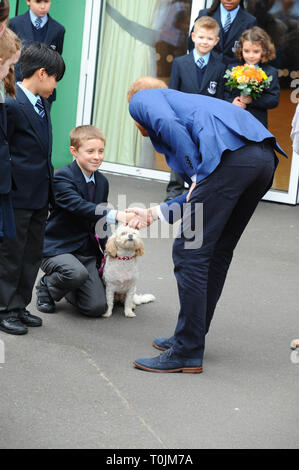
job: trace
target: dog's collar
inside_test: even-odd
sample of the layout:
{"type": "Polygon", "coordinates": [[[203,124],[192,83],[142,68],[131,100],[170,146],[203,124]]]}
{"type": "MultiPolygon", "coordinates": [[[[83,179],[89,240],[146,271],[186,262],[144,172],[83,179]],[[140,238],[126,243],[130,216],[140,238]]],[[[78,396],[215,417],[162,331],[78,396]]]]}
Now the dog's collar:
{"type": "Polygon", "coordinates": [[[117,256],[116,258],[119,260],[125,261],[130,260],[131,260],[136,256],[128,257],[129,256],[121,257],[117,256]]]}

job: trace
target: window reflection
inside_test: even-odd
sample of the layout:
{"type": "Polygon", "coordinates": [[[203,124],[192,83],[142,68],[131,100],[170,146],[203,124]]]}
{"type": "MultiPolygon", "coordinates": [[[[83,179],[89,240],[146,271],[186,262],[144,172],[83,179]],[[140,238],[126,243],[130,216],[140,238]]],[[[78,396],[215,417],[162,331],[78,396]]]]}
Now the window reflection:
{"type": "Polygon", "coordinates": [[[154,29],[160,31],[160,36],[158,41],[155,46],[156,50],[156,57],[157,77],[163,79],[168,83],[171,72],[172,63],[175,57],[178,57],[186,54],[190,20],[192,0],[179,1],[177,0],[164,0],[161,5],[161,6],[156,12],[154,20],[154,29]]]}
{"type": "Polygon", "coordinates": [[[299,0],[248,0],[248,5],[247,10],[257,17],[257,22],[259,26],[266,30],[271,37],[276,47],[277,57],[272,63],[279,71],[280,84],[281,88],[290,88],[292,79],[297,77],[299,66],[299,30],[298,26],[299,14],[299,0]]]}

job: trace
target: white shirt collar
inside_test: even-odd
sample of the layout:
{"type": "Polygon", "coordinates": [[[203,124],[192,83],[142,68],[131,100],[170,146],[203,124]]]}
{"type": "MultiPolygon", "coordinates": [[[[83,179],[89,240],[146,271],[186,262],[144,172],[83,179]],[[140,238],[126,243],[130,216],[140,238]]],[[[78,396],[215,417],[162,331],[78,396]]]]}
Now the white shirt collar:
{"type": "MultiPolygon", "coordinates": [[[[31,22],[33,25],[34,26],[35,26],[35,22],[38,17],[30,10],[29,11],[31,22]]],[[[48,14],[47,14],[42,17],[39,18],[42,20],[41,24],[41,28],[43,28],[47,22],[48,20],[48,14]]]]}
{"type": "Polygon", "coordinates": [[[86,183],[93,182],[95,185],[95,177],[93,172],[90,178],[88,178],[88,177],[83,170],[79,167],[83,175],[86,182],[86,183]]]}
{"type": "Polygon", "coordinates": [[[17,85],[20,87],[27,97],[32,104],[34,107],[39,99],[41,99],[39,95],[35,95],[29,90],[23,86],[21,82],[17,82],[17,85]]]}
{"type": "Polygon", "coordinates": [[[210,52],[206,54],[203,56],[202,56],[199,55],[195,49],[194,47],[193,52],[193,54],[195,63],[197,63],[197,62],[200,56],[203,60],[204,60],[205,64],[205,66],[208,64],[210,56],[210,52]]]}
{"type": "Polygon", "coordinates": [[[233,10],[227,11],[223,6],[221,2],[220,5],[220,13],[222,26],[224,26],[228,12],[230,13],[231,17],[231,22],[233,22],[236,17],[239,10],[240,6],[238,6],[233,10]]]}

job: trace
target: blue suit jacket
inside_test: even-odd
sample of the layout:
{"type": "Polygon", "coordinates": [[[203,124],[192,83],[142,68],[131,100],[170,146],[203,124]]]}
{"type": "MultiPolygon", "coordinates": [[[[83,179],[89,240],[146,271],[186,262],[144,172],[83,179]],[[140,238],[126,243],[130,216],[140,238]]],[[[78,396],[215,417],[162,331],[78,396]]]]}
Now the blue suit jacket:
{"type": "MultiPolygon", "coordinates": [[[[29,11],[24,14],[17,16],[13,18],[9,21],[9,26],[11,30],[15,32],[22,41],[23,45],[26,45],[34,42],[34,39],[31,21],[29,11]]],[[[63,50],[63,45],[65,32],[65,28],[61,24],[56,21],[48,14],[47,34],[44,42],[52,48],[61,54],[63,50]]],[[[15,69],[15,73],[16,81],[22,81],[22,76],[19,64],[16,64],[15,69]]],[[[50,97],[49,102],[54,101],[56,96],[56,89],[50,97]]]]}
{"type": "Polygon", "coordinates": [[[7,98],[5,105],[7,112],[7,137],[9,145],[11,157],[13,179],[16,185],[16,189],[12,192],[13,206],[17,208],[34,210],[43,208],[47,205],[52,194],[52,189],[53,167],[51,162],[52,142],[52,133],[51,120],[49,110],[49,105],[46,100],[42,98],[42,102],[45,110],[48,129],[48,143],[43,136],[43,131],[40,119],[33,106],[21,88],[17,86],[17,92],[16,99],[7,98]]]}
{"type": "MultiPolygon", "coordinates": [[[[188,94],[168,89],[147,89],[136,93],[130,101],[129,110],[134,120],[140,123],[147,131],[154,147],[160,153],[164,154],[168,165],[182,176],[184,180],[191,184],[191,177],[196,173],[196,182],[199,182],[213,172],[218,165],[225,150],[235,151],[249,142],[261,142],[267,139],[278,152],[286,156],[277,143],[273,135],[256,119],[249,113],[241,108],[225,101],[200,95],[188,94]]],[[[174,199],[181,204],[186,200],[186,194],[174,199]]]]}
{"type": "MultiPolygon", "coordinates": [[[[54,183],[55,205],[51,209],[50,214],[47,221],[43,255],[46,257],[67,253],[71,253],[79,249],[91,234],[93,237],[96,222],[106,216],[109,211],[104,205],[99,207],[99,205],[106,203],[108,199],[109,185],[107,179],[99,172],[94,172],[95,180],[95,202],[88,201],[87,185],[81,170],[75,160],[69,165],[65,166],[56,172],[54,178],[54,183]]],[[[108,232],[103,237],[102,241],[104,246],[108,232]]],[[[107,230],[107,225],[103,222],[103,230],[107,230]]]]}
{"type": "Polygon", "coordinates": [[[185,93],[195,93],[222,99],[223,97],[224,85],[224,81],[223,77],[225,72],[226,67],[221,61],[221,57],[212,51],[202,80],[201,87],[198,83],[197,72],[197,66],[194,61],[193,53],[187,54],[183,56],[176,58],[173,63],[171,73],[169,84],[169,88],[184,92],[185,93]]]}
{"type": "MultiPolygon", "coordinates": [[[[236,43],[239,39],[241,35],[244,30],[249,29],[256,25],[256,18],[241,8],[239,8],[238,12],[229,30],[226,39],[224,35],[221,21],[220,8],[219,6],[214,13],[210,16],[217,21],[220,26],[219,37],[220,39],[216,46],[215,45],[214,51],[222,55],[222,61],[226,64],[233,62],[235,60],[234,49],[236,47],[236,43]]],[[[191,38],[191,33],[188,42],[188,47],[190,52],[194,48],[194,44],[191,38]]],[[[203,16],[207,16],[207,8],[199,11],[197,19],[203,16]]]]}

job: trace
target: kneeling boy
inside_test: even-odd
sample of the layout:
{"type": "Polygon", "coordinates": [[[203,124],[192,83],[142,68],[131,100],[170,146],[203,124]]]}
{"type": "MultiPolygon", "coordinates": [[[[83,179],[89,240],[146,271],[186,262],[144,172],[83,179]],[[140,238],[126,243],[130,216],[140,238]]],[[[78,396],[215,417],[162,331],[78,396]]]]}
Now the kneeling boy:
{"type": "Polygon", "coordinates": [[[107,236],[107,227],[106,223],[111,224],[117,221],[126,222],[131,215],[116,210],[108,209],[105,205],[108,199],[109,185],[106,177],[97,171],[104,159],[105,138],[101,131],[94,126],[86,125],[75,128],[70,134],[71,143],[70,150],[75,160],[70,164],[57,171],[54,178],[55,205],[51,210],[47,221],[42,264],[41,268],[45,273],[37,285],[37,309],[42,312],[51,313],[55,312],[55,303],[64,297],[84,315],[92,317],[98,317],[104,314],[107,308],[104,287],[98,273],[98,269],[103,256],[103,250],[107,236]],[[100,247],[94,236],[95,232],[95,225],[100,220],[103,228],[103,236],[100,240],[100,247]]]}

